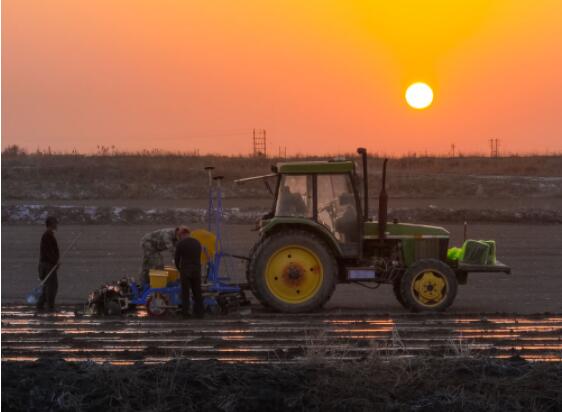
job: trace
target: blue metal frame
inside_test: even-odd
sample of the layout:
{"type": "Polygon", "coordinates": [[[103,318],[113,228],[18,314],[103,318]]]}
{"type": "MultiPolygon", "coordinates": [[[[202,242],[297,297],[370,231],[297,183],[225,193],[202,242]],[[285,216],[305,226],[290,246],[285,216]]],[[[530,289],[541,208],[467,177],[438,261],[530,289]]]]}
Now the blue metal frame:
{"type": "Polygon", "coordinates": [[[224,283],[223,280],[230,280],[227,278],[221,278],[220,273],[221,261],[223,256],[222,237],[222,221],[223,217],[222,194],[222,188],[219,177],[215,186],[211,185],[209,189],[208,224],[208,230],[216,235],[215,253],[213,259],[209,260],[208,267],[207,281],[209,286],[207,291],[219,293],[239,293],[242,289],[237,285],[233,285],[228,283],[224,283]]]}
{"type": "MultiPolygon", "coordinates": [[[[208,230],[215,233],[216,237],[215,252],[213,259],[208,259],[207,270],[207,281],[208,285],[207,292],[219,294],[241,293],[241,286],[224,283],[230,279],[220,276],[220,266],[223,255],[222,248],[222,231],[221,233],[223,215],[222,196],[222,189],[219,178],[217,183],[214,187],[211,182],[209,189],[209,200],[207,217],[208,223],[208,230]]],[[[150,295],[155,293],[159,293],[166,296],[169,305],[174,305],[176,306],[181,304],[181,284],[178,282],[173,282],[162,288],[150,288],[148,283],[144,284],[140,289],[134,282],[130,285],[132,294],[130,303],[134,305],[145,305],[150,295]]],[[[213,306],[218,304],[215,298],[211,296],[207,296],[204,300],[205,307],[213,306]]]]}
{"type": "Polygon", "coordinates": [[[160,293],[168,298],[168,303],[171,305],[177,305],[181,304],[181,286],[178,282],[174,282],[169,284],[164,288],[150,288],[148,283],[145,283],[142,288],[138,288],[136,284],[132,283],[131,286],[132,297],[131,298],[131,304],[140,305],[146,304],[149,296],[154,293],[160,293]]]}

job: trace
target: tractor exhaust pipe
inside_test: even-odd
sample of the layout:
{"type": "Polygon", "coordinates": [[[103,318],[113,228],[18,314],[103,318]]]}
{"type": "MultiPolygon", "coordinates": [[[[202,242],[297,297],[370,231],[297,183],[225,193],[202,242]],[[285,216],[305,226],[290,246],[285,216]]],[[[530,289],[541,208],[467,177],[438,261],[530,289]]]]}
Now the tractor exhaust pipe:
{"type": "Polygon", "coordinates": [[[382,185],[379,197],[378,225],[378,231],[379,239],[384,239],[386,231],[388,210],[388,199],[386,191],[386,170],[388,159],[384,159],[383,165],[382,178],[382,185]]]}
{"type": "Polygon", "coordinates": [[[368,177],[367,156],[367,152],[366,148],[358,148],[357,153],[361,155],[362,163],[363,174],[364,196],[364,202],[363,221],[369,221],[369,212],[368,189],[368,177]]]}

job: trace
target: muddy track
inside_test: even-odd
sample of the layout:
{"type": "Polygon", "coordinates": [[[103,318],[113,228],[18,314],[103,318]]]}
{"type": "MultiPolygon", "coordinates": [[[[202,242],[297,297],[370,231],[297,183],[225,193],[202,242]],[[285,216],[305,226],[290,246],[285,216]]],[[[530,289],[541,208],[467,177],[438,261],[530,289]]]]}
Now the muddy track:
{"type": "Polygon", "coordinates": [[[110,362],[115,364],[148,363],[160,363],[175,358],[252,362],[295,362],[307,358],[340,359],[360,359],[373,356],[390,357],[476,355],[507,358],[518,355],[528,360],[562,361],[562,315],[531,315],[499,314],[389,315],[377,313],[342,311],[302,315],[287,315],[255,312],[246,315],[234,314],[197,320],[185,320],[175,317],[159,319],[145,317],[144,313],[120,317],[106,318],[76,315],[71,307],[64,307],[54,315],[36,315],[29,306],[2,306],[2,360],[32,361],[37,359],[54,357],[72,361],[110,362]]]}

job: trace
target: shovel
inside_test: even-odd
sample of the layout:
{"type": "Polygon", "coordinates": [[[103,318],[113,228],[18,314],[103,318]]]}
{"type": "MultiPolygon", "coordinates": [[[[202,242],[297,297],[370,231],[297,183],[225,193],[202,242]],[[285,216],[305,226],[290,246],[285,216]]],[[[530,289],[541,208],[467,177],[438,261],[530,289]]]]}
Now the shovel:
{"type": "Polygon", "coordinates": [[[34,288],[32,292],[29,293],[26,297],[26,302],[31,305],[36,305],[43,292],[43,286],[49,278],[56,270],[60,265],[62,259],[67,253],[75,244],[78,239],[81,235],[80,232],[73,240],[70,244],[64,251],[60,258],[58,263],[51,269],[47,275],[41,282],[38,287],[34,288]]]}

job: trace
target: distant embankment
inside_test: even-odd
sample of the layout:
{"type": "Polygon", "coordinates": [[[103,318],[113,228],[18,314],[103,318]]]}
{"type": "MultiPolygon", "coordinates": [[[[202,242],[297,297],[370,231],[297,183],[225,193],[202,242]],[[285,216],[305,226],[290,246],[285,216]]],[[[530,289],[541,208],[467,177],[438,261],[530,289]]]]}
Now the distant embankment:
{"type": "MultiPolygon", "coordinates": [[[[207,216],[207,209],[195,208],[155,208],[147,209],[132,207],[84,206],[53,206],[26,204],[22,205],[2,205],[2,224],[42,224],[48,215],[57,216],[65,225],[72,224],[158,224],[201,223],[206,222],[207,216]]],[[[471,222],[548,224],[562,224],[562,211],[558,210],[526,209],[517,210],[487,209],[462,209],[440,208],[432,206],[423,208],[406,208],[390,209],[389,214],[390,221],[395,218],[402,222],[413,222],[420,223],[427,222],[460,223],[467,221],[471,222]]],[[[267,211],[260,208],[226,208],[224,212],[224,222],[232,224],[253,224],[267,211]]]]}
{"type": "MultiPolygon", "coordinates": [[[[216,166],[216,174],[225,176],[224,193],[227,198],[264,198],[269,196],[262,182],[253,182],[238,186],[232,182],[236,178],[268,174],[271,165],[282,159],[209,156],[153,156],[131,155],[102,156],[44,155],[24,155],[10,156],[2,155],[2,200],[78,200],[101,199],[198,199],[207,197],[207,177],[203,167],[209,165],[216,166]]],[[[388,191],[392,198],[517,198],[521,197],[544,198],[562,198],[562,156],[530,157],[509,157],[497,159],[478,157],[453,158],[411,157],[392,159],[389,163],[389,176],[388,191]]],[[[370,193],[376,195],[380,188],[381,158],[369,158],[369,177],[370,193]]],[[[288,160],[305,160],[300,158],[288,160]]]]}

